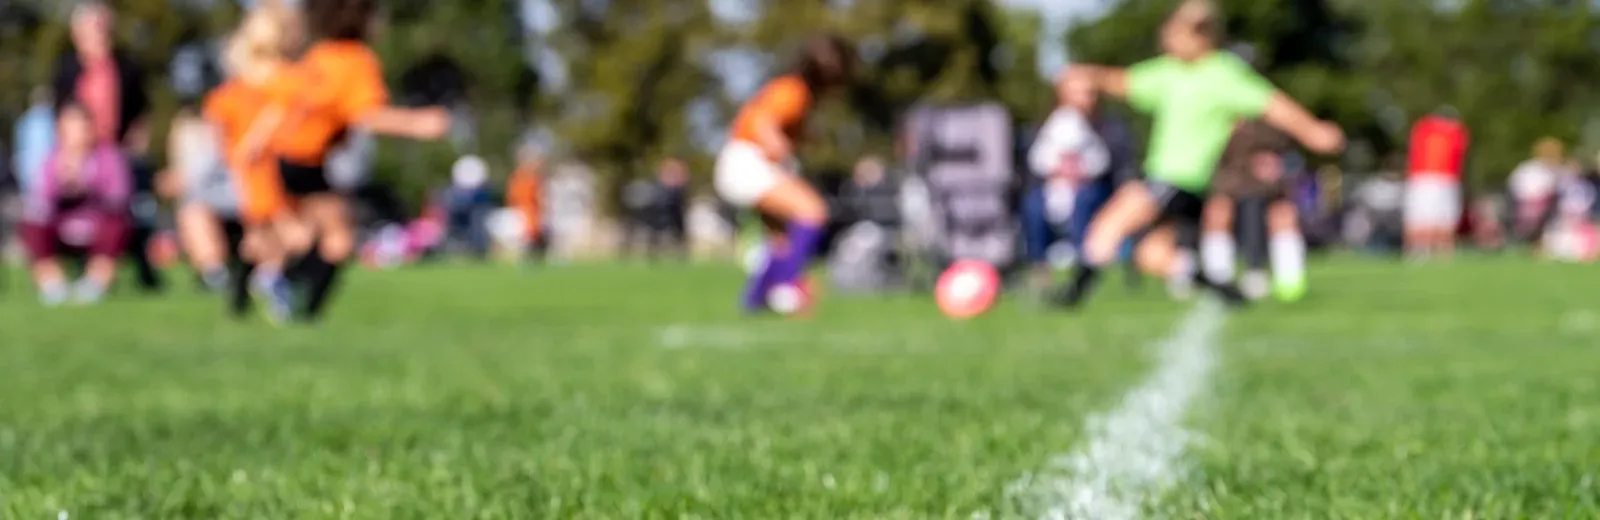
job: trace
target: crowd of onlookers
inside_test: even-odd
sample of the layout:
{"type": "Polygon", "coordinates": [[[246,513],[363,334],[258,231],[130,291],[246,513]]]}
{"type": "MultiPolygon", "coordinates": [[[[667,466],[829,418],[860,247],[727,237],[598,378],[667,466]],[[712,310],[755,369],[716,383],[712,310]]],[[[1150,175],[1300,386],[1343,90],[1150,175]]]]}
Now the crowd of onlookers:
{"type": "MultiPolygon", "coordinates": [[[[0,251],[9,243],[21,244],[44,302],[97,301],[114,285],[123,258],[134,266],[132,285],[153,292],[165,286],[160,267],[180,249],[203,287],[222,288],[240,234],[235,189],[217,150],[215,132],[192,108],[180,111],[170,126],[166,166],[152,163],[149,102],[142,70],[112,45],[112,11],[93,3],[75,10],[71,22],[72,50],[57,63],[51,84],[36,90],[27,111],[17,120],[0,193],[0,251]]],[[[647,258],[684,258],[697,244],[710,241],[725,259],[741,223],[723,204],[693,194],[690,180],[696,176],[682,159],[668,158],[621,188],[614,220],[597,217],[600,196],[594,176],[568,163],[552,165],[537,146],[516,149],[512,169],[504,175],[491,171],[491,162],[473,154],[459,158],[441,187],[415,212],[380,183],[369,182],[376,146],[371,137],[356,133],[330,160],[329,173],[353,199],[364,235],[363,258],[376,265],[395,265],[439,254],[484,259],[497,250],[540,259],[550,250],[613,245],[621,252],[647,258]]],[[[1600,252],[1594,225],[1600,217],[1600,160],[1585,166],[1570,158],[1561,142],[1543,138],[1534,147],[1533,156],[1511,173],[1505,189],[1463,194],[1459,164],[1434,167],[1397,163],[1386,171],[1362,177],[1310,170],[1292,151],[1284,157],[1288,196],[1312,245],[1342,242],[1359,249],[1429,256],[1453,249],[1458,236],[1488,251],[1522,242],[1553,258],[1593,260],[1600,252]]],[[[880,287],[901,283],[915,243],[930,243],[950,220],[930,190],[929,161],[909,154],[902,143],[899,157],[861,159],[829,193],[834,217],[831,263],[841,284],[880,287]]],[[[1131,134],[1110,119],[1096,130],[1112,147],[1111,175],[1076,188],[1076,207],[1031,171],[1029,128],[1010,139],[1017,149],[1004,152],[1014,186],[1000,234],[1016,238],[994,243],[1016,250],[1019,264],[1068,263],[1096,199],[1104,199],[1118,182],[1138,175],[1131,134]]],[[[1465,152],[1464,136],[1459,149],[1442,152],[1458,161],[1465,152]]]]}
{"type": "MultiPolygon", "coordinates": [[[[1453,248],[1458,240],[1479,251],[1498,251],[1509,246],[1527,247],[1542,256],[1562,260],[1593,261],[1600,252],[1592,245],[1595,223],[1600,221],[1600,204],[1596,204],[1596,194],[1600,192],[1600,156],[1588,165],[1568,155],[1563,144],[1552,138],[1544,138],[1534,145],[1532,155],[1511,172],[1505,184],[1462,195],[1463,209],[1447,229],[1449,245],[1453,248]]],[[[1405,216],[1407,202],[1407,172],[1396,165],[1353,182],[1334,224],[1341,241],[1354,248],[1377,252],[1405,253],[1409,241],[1416,242],[1415,232],[1409,238],[1405,216]]]]}

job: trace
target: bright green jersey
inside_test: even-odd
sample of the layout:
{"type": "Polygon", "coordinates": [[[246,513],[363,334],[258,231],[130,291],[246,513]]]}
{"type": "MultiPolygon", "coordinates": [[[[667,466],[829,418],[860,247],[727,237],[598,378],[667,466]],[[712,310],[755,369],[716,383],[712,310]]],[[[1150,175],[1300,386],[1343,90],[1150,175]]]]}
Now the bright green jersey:
{"type": "Polygon", "coordinates": [[[1217,52],[1198,61],[1188,62],[1164,56],[1138,63],[1127,70],[1127,100],[1135,108],[1152,116],[1153,124],[1145,166],[1148,178],[1201,194],[1208,189],[1222,153],[1239,120],[1260,117],[1276,89],[1269,82],[1233,54],[1217,52]]]}

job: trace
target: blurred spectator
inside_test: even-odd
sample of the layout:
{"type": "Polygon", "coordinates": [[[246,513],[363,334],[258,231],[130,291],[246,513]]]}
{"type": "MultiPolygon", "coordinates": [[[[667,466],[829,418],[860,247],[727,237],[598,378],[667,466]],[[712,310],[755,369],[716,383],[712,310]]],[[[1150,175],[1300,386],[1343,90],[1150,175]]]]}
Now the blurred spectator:
{"type": "Polygon", "coordinates": [[[1472,206],[1471,218],[1472,222],[1471,231],[1475,247],[1484,251],[1493,251],[1501,249],[1505,244],[1505,232],[1503,224],[1505,220],[1505,198],[1496,196],[1480,196],[1475,199],[1472,206]]]}
{"type": "Polygon", "coordinates": [[[53,96],[57,103],[71,100],[83,104],[92,119],[97,143],[117,145],[141,155],[147,142],[144,118],[148,109],[148,95],[145,89],[146,75],[127,55],[114,50],[111,30],[114,22],[114,13],[108,5],[98,2],[81,5],[73,11],[71,21],[71,38],[74,50],[63,57],[54,75],[53,96]]]}
{"type": "Polygon", "coordinates": [[[493,209],[492,196],[487,187],[488,167],[484,160],[474,155],[467,155],[459,159],[452,168],[452,183],[445,193],[443,205],[446,213],[446,240],[452,250],[459,251],[463,249],[475,259],[487,258],[489,243],[485,222],[488,212],[493,209]]]}
{"type": "Polygon", "coordinates": [[[1029,176],[1029,188],[1023,203],[1023,225],[1028,259],[1036,265],[1035,284],[1041,287],[1048,281],[1050,260],[1053,255],[1050,251],[1058,242],[1070,243],[1073,254],[1080,248],[1090,222],[1117,186],[1137,176],[1131,137],[1123,121],[1111,113],[1100,109],[1099,100],[1092,84],[1074,79],[1057,83],[1058,107],[1040,130],[1027,159],[1034,175],[1029,176]]]}
{"type": "Polygon", "coordinates": [[[1403,244],[1403,211],[1406,194],[1406,188],[1401,175],[1396,170],[1380,173],[1356,185],[1350,197],[1351,202],[1342,227],[1346,244],[1373,252],[1387,253],[1399,250],[1403,244]]]}
{"type": "Polygon", "coordinates": [[[544,250],[543,205],[543,174],[544,160],[540,150],[532,146],[527,146],[518,151],[518,164],[508,180],[506,191],[506,204],[521,216],[524,252],[530,254],[536,259],[541,257],[544,250]]]}
{"type": "Polygon", "coordinates": [[[1405,230],[1404,244],[1408,255],[1418,259],[1449,255],[1453,252],[1456,233],[1462,217],[1463,200],[1461,182],[1462,171],[1469,138],[1467,130],[1448,106],[1438,113],[1424,117],[1414,125],[1410,139],[1409,161],[1407,166],[1403,214],[1405,230]]]}
{"type": "Polygon", "coordinates": [[[62,57],[53,76],[52,94],[56,103],[71,102],[82,104],[91,119],[94,137],[97,143],[118,148],[133,177],[133,194],[129,205],[131,230],[127,249],[135,263],[139,285],[147,291],[161,290],[162,282],[149,253],[150,242],[156,233],[158,207],[154,192],[154,168],[140,159],[146,151],[149,141],[145,119],[149,106],[145,72],[128,56],[115,49],[112,34],[115,13],[106,3],[90,2],[77,7],[72,11],[70,28],[73,51],[62,57]]]}
{"type": "Polygon", "coordinates": [[[1508,187],[1513,206],[1513,235],[1518,241],[1527,242],[1537,241],[1553,213],[1558,187],[1563,176],[1567,174],[1569,167],[1566,161],[1564,147],[1560,141],[1552,138],[1543,138],[1535,144],[1532,158],[1522,163],[1513,171],[1508,180],[1508,187]]]}
{"type": "MultiPolygon", "coordinates": [[[[1600,193],[1600,156],[1597,156],[1596,161],[1590,168],[1586,168],[1582,179],[1588,184],[1594,193],[1600,193]]],[[[1590,211],[1592,219],[1600,223],[1600,202],[1591,205],[1590,211]]]]}
{"type": "Polygon", "coordinates": [[[130,193],[129,173],[126,162],[113,145],[102,143],[95,137],[91,115],[79,104],[67,104],[61,109],[58,121],[58,146],[49,157],[28,194],[20,232],[30,253],[35,280],[44,304],[57,305],[71,298],[84,303],[98,301],[113,281],[116,271],[116,260],[125,243],[127,224],[127,205],[130,193]],[[88,260],[84,278],[69,289],[60,256],[69,251],[86,251],[88,260]]]}
{"type": "Polygon", "coordinates": [[[845,226],[837,236],[827,263],[831,286],[844,291],[880,292],[904,282],[904,256],[899,249],[898,232],[901,217],[898,186],[889,178],[883,159],[868,155],[857,162],[850,178],[840,189],[839,214],[845,226]]]}
{"type": "Polygon", "coordinates": [[[190,109],[184,109],[174,118],[168,138],[170,167],[160,175],[159,186],[162,196],[177,201],[176,221],[179,241],[190,263],[207,289],[219,292],[228,288],[228,260],[242,238],[243,230],[237,219],[238,202],[232,176],[225,166],[218,131],[190,109]]]}
{"type": "Polygon", "coordinates": [[[26,192],[32,181],[38,177],[39,172],[54,146],[55,132],[55,117],[52,97],[50,91],[44,88],[36,88],[32,93],[30,107],[18,121],[15,130],[15,143],[12,170],[14,178],[20,191],[26,192]]]}
{"type": "Polygon", "coordinates": [[[687,201],[686,189],[688,178],[687,165],[677,158],[667,158],[658,165],[654,179],[639,179],[629,184],[624,193],[624,202],[631,215],[627,242],[630,250],[636,254],[642,251],[644,256],[654,261],[665,254],[681,259],[686,252],[686,236],[685,217],[687,201]]]}
{"type": "Polygon", "coordinates": [[[843,220],[851,222],[869,222],[887,229],[898,228],[901,216],[897,202],[899,194],[896,184],[888,177],[886,164],[880,157],[869,156],[859,160],[856,164],[850,182],[843,186],[840,196],[840,203],[843,220]]]}

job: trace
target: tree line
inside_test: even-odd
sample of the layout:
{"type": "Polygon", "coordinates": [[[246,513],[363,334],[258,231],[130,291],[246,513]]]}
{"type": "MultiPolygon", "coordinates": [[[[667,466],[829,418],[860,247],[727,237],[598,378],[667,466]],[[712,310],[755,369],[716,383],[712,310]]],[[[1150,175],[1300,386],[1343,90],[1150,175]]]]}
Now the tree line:
{"type": "MultiPolygon", "coordinates": [[[[685,157],[704,180],[712,162],[707,149],[748,91],[728,88],[723,73],[734,63],[758,67],[762,78],[782,71],[792,45],[815,28],[829,28],[857,40],[866,65],[855,89],[824,103],[803,158],[813,172],[832,176],[862,154],[892,154],[897,115],[920,101],[999,100],[1024,124],[1041,122],[1053,103],[1052,90],[1036,68],[1043,22],[1035,13],[1003,9],[989,0],[743,0],[734,16],[716,11],[722,3],[705,0],[545,0],[526,12],[518,0],[390,0],[374,47],[385,57],[391,86],[403,103],[454,103],[471,128],[447,144],[381,147],[378,171],[413,197],[441,180],[457,153],[480,153],[504,171],[520,138],[537,134],[552,151],[593,164],[608,186],[620,186],[665,156],[685,157]]],[[[1478,184],[1498,184],[1541,135],[1559,136],[1588,154],[1600,148],[1600,120],[1590,116],[1598,95],[1589,71],[1600,70],[1600,20],[1590,2],[1571,0],[1459,0],[1452,2],[1375,2],[1359,0],[1223,0],[1231,40],[1250,49],[1259,67],[1284,89],[1345,127],[1354,145],[1342,162],[1356,170],[1374,169],[1402,153],[1410,122],[1445,105],[1461,113],[1474,135],[1468,175],[1478,184]]],[[[174,58],[186,49],[209,52],[242,15],[238,2],[227,0],[119,0],[117,34],[120,46],[151,70],[159,141],[161,121],[197,94],[178,87],[174,58]]],[[[56,56],[68,50],[65,1],[11,0],[0,4],[0,114],[12,121],[26,107],[30,88],[45,81],[56,56]]],[[[1123,0],[1101,19],[1077,21],[1063,41],[1041,43],[1066,47],[1074,60],[1126,65],[1154,54],[1156,29],[1175,1],[1123,0]]],[[[203,75],[214,83],[215,68],[203,75]]]]}

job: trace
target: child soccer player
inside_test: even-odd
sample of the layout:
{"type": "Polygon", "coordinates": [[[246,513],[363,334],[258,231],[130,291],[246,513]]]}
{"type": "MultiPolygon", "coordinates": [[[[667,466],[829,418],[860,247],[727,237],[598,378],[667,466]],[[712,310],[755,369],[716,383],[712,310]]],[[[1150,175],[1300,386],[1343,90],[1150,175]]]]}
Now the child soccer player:
{"type": "MultiPolygon", "coordinates": [[[[1177,238],[1180,225],[1191,231],[1198,225],[1211,178],[1233,129],[1239,120],[1259,117],[1290,134],[1313,151],[1332,154],[1343,147],[1343,133],[1333,124],[1318,120],[1289,97],[1280,92],[1236,56],[1217,50],[1223,21],[1216,7],[1207,0],[1188,0],[1165,21],[1160,36],[1164,54],[1126,69],[1074,64],[1066,75],[1085,78],[1103,92],[1126,98],[1133,107],[1154,117],[1144,181],[1124,184],[1091,223],[1081,260],[1070,282],[1051,298],[1058,306],[1074,308],[1080,304],[1097,277],[1100,267],[1115,259],[1117,250],[1126,238],[1145,231],[1135,251],[1136,259],[1145,270],[1165,277],[1184,267],[1178,261],[1177,238]]],[[[1211,281],[1197,270],[1196,282],[1217,292],[1231,304],[1244,303],[1244,297],[1230,284],[1211,281]]]]}
{"type": "Polygon", "coordinates": [[[765,311],[767,294],[774,287],[798,283],[816,248],[828,218],[827,208],[821,196],[793,170],[794,153],[807,116],[820,96],[847,84],[854,69],[854,54],[846,42],[838,37],[819,35],[807,39],[803,44],[795,69],[766,83],[756,95],[744,104],[732,124],[730,141],[720,151],[715,165],[714,184],[717,193],[727,202],[740,208],[752,208],[762,215],[766,230],[768,255],[765,265],[752,273],[743,297],[743,308],[750,312],[765,311]]]}
{"type": "Polygon", "coordinates": [[[375,133],[421,140],[440,139],[450,128],[449,112],[437,107],[417,109],[390,106],[378,56],[365,42],[377,6],[375,0],[306,0],[305,19],[315,42],[287,74],[280,74],[273,95],[274,106],[284,108],[284,115],[271,144],[285,193],[297,203],[296,213],[317,238],[314,250],[302,245],[295,250],[306,255],[308,291],[302,317],[311,320],[319,319],[342,267],[353,251],[354,237],[343,196],[334,190],[324,172],[328,153],[352,127],[362,127],[375,133]]]}
{"type": "Polygon", "coordinates": [[[286,52],[291,45],[294,24],[293,13],[278,5],[260,5],[248,14],[227,44],[223,59],[228,79],[206,95],[203,106],[203,118],[216,129],[227,168],[234,177],[239,201],[239,218],[246,228],[243,251],[255,265],[249,286],[234,284],[232,297],[237,303],[246,300],[245,292],[252,286],[267,302],[267,317],[276,322],[287,320],[292,312],[292,296],[283,272],[285,260],[285,235],[293,236],[298,229],[291,217],[274,159],[266,149],[270,133],[283,113],[269,109],[270,82],[288,66],[286,52]]]}
{"type": "Polygon", "coordinates": [[[1250,299],[1261,299],[1270,290],[1283,300],[1292,301],[1302,296],[1307,288],[1305,274],[1305,242],[1299,226],[1299,214],[1289,196],[1284,162],[1289,142],[1281,133],[1257,120],[1241,124],[1226,148],[1217,173],[1214,192],[1204,211],[1200,249],[1201,262],[1207,278],[1219,282],[1233,280],[1237,253],[1234,238],[1236,223],[1239,229],[1239,243],[1244,247],[1250,268],[1240,280],[1241,291],[1250,299]],[[1272,275],[1270,281],[1266,272],[1269,262],[1272,275]]]}

